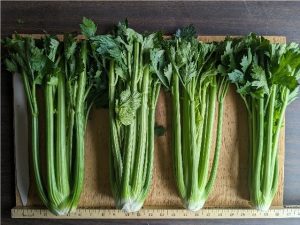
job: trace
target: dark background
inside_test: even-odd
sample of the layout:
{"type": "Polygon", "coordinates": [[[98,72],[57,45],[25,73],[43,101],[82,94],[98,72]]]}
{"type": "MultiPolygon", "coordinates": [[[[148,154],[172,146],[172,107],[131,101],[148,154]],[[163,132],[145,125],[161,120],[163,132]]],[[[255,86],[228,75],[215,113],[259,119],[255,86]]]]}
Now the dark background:
{"type": "MultiPolygon", "coordinates": [[[[98,29],[101,33],[109,31],[113,25],[127,17],[131,27],[140,31],[147,31],[161,30],[169,34],[174,32],[179,27],[194,24],[200,35],[240,35],[247,34],[252,31],[262,35],[285,35],[289,41],[300,42],[300,2],[2,2],[1,14],[2,38],[15,32],[22,33],[40,33],[44,30],[54,34],[66,32],[79,31],[79,24],[84,16],[91,18],[99,25],[98,29]]],[[[2,70],[1,81],[1,174],[1,211],[3,224],[55,224],[59,223],[68,224],[74,224],[71,220],[24,220],[10,219],[10,209],[15,206],[14,181],[14,167],[13,122],[12,81],[11,76],[6,72],[2,70]]],[[[289,106],[286,115],[286,144],[284,205],[300,204],[300,98],[289,106]]],[[[284,224],[300,224],[300,220],[294,219],[278,220],[179,220],[174,221],[162,220],[116,221],[83,220],[75,222],[82,224],[131,224],[135,223],[150,224],[267,224],[279,223],[284,224]]]]}

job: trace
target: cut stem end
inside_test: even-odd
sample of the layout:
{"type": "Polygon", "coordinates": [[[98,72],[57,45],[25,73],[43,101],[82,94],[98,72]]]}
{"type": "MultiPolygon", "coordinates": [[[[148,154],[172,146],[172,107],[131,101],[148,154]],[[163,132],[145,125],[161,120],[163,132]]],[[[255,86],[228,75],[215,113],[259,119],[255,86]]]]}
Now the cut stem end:
{"type": "Polygon", "coordinates": [[[192,212],[198,211],[203,208],[204,204],[205,204],[205,200],[199,200],[201,201],[193,202],[185,202],[184,204],[185,208],[189,210],[190,211],[194,211],[192,212]]]}
{"type": "Polygon", "coordinates": [[[127,213],[135,212],[139,211],[142,207],[143,206],[143,202],[138,202],[135,200],[129,199],[125,199],[127,200],[122,200],[121,199],[120,204],[117,205],[117,209],[118,208],[122,210],[127,213]]]}

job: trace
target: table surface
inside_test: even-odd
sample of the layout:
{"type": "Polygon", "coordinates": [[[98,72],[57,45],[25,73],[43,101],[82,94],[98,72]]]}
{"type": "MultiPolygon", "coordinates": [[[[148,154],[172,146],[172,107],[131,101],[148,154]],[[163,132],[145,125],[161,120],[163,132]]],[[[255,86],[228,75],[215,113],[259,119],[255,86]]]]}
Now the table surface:
{"type": "MultiPolygon", "coordinates": [[[[45,30],[49,33],[57,34],[58,33],[79,31],[79,25],[83,16],[91,18],[99,25],[98,30],[102,33],[109,31],[117,22],[128,18],[131,27],[139,31],[147,31],[161,30],[169,34],[173,33],[177,28],[191,24],[195,26],[200,35],[242,35],[247,34],[251,31],[263,35],[285,35],[288,41],[300,42],[300,2],[238,2],[233,2],[84,2],[2,2],[1,13],[2,38],[15,32],[22,33],[41,33],[45,30]]],[[[7,72],[2,70],[1,81],[1,184],[1,219],[3,224],[41,224],[40,220],[26,220],[10,219],[10,210],[15,204],[14,162],[13,125],[12,77],[7,72]]],[[[300,204],[300,119],[299,115],[300,109],[300,99],[298,99],[288,107],[286,114],[286,145],[285,168],[285,181],[284,204],[300,204]]],[[[276,220],[179,220],[174,221],[166,220],[113,221],[103,220],[82,220],[76,222],[79,224],[139,224],[225,224],[270,224],[274,223],[289,224],[300,224],[300,219],[278,219],[276,220]]],[[[74,221],[66,220],[53,221],[49,220],[43,220],[43,224],[74,224],[74,221]]]]}

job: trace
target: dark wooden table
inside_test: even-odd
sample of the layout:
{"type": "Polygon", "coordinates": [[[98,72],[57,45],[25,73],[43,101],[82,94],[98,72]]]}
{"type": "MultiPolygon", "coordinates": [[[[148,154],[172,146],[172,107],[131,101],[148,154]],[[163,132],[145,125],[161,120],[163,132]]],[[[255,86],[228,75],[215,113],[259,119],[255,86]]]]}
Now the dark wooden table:
{"type": "MultiPolygon", "coordinates": [[[[99,25],[99,32],[109,31],[118,21],[128,18],[130,26],[140,31],[149,30],[147,31],[161,30],[167,33],[172,33],[179,27],[194,24],[200,35],[231,35],[247,34],[251,31],[264,35],[285,35],[289,41],[295,41],[300,42],[300,2],[151,2],[89,2],[85,3],[79,2],[2,2],[1,14],[2,37],[9,35],[16,31],[20,33],[41,33],[44,29],[49,33],[58,33],[79,31],[79,25],[83,16],[91,18],[99,25]]],[[[1,211],[3,224],[55,224],[60,223],[73,225],[74,221],[66,220],[55,221],[47,220],[26,220],[10,219],[10,209],[15,205],[14,182],[14,173],[13,116],[12,93],[12,80],[10,75],[2,70],[1,81],[1,180],[1,211]]],[[[286,115],[286,144],[284,204],[300,204],[300,98],[288,108],[286,115]]],[[[286,220],[187,220],[171,221],[165,220],[145,221],[122,221],[118,220],[112,221],[87,220],[75,221],[79,224],[132,224],[136,223],[149,224],[270,224],[276,223],[287,224],[300,224],[300,220],[294,219],[286,220]]]]}

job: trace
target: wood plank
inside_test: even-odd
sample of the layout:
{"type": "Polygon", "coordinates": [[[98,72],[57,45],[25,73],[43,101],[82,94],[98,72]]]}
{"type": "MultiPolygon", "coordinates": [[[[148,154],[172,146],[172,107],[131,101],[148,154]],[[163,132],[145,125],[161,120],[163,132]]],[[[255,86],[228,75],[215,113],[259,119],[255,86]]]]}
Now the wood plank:
{"type": "Polygon", "coordinates": [[[200,1],[192,1],[186,2],[170,1],[124,2],[126,1],[104,2],[99,1],[87,2],[66,2],[53,1],[55,2],[3,2],[2,7],[2,35],[10,35],[16,31],[19,33],[42,33],[44,30],[52,34],[67,32],[80,31],[79,24],[84,16],[92,19],[97,23],[99,32],[104,33],[111,30],[114,24],[127,18],[131,27],[140,31],[149,30],[147,31],[161,30],[169,34],[173,33],[179,28],[190,24],[194,24],[199,34],[212,35],[228,35],[238,34],[243,35],[251,32],[255,32],[262,35],[288,35],[288,41],[300,41],[299,29],[300,25],[300,2],[246,2],[200,1]]]}

